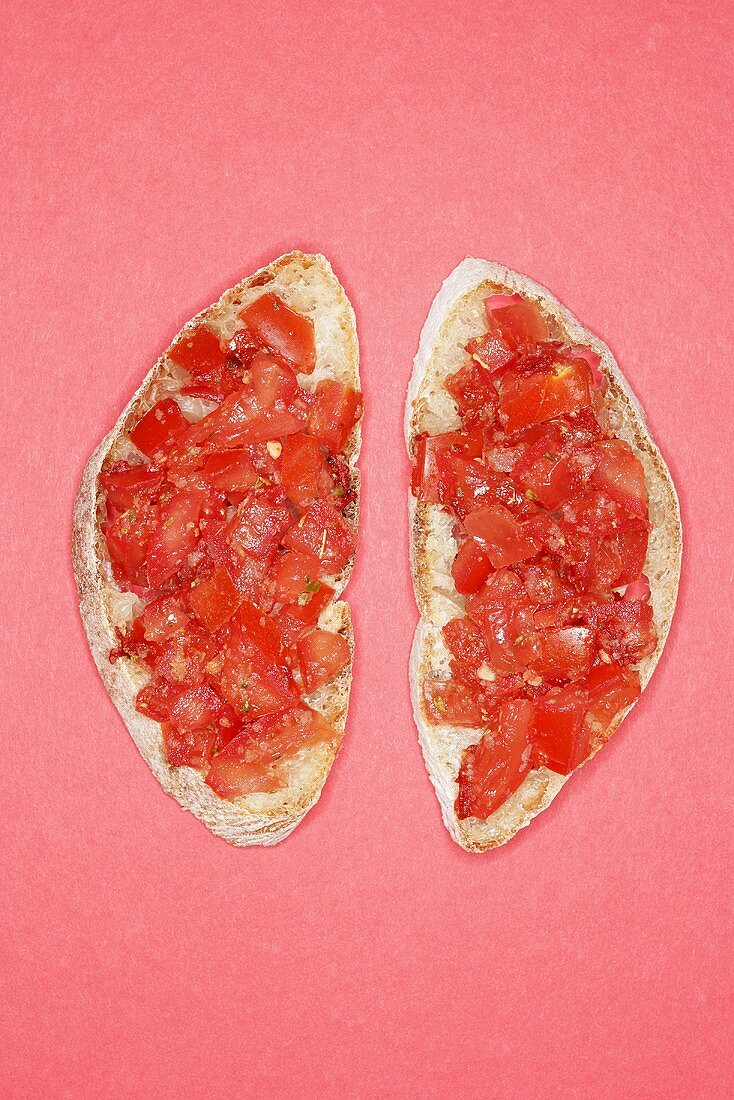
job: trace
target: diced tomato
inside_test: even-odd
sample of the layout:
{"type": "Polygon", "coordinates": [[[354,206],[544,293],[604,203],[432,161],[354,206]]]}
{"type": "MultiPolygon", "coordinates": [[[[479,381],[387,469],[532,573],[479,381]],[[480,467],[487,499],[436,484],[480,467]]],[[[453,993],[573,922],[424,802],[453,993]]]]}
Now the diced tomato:
{"type": "Polygon", "coordinates": [[[174,684],[164,678],[155,676],[138,692],[135,704],[136,710],[140,713],[158,722],[168,721],[175,703],[185,689],[179,684],[174,684]]]}
{"type": "Polygon", "coordinates": [[[189,426],[176,401],[170,397],[156,403],[136,424],[129,432],[129,436],[134,445],[144,454],[149,457],[164,453],[177,437],[181,435],[189,426]]]}
{"type": "Polygon", "coordinates": [[[317,621],[323,610],[327,607],[334,595],[334,590],[322,582],[313,582],[312,587],[317,588],[313,593],[307,590],[305,594],[300,597],[296,603],[285,603],[276,615],[274,621],[284,648],[289,648],[306,629],[317,621]]]}
{"type": "Polygon", "coordinates": [[[624,530],[617,533],[616,542],[620,555],[620,572],[617,578],[615,586],[630,585],[640,576],[645,565],[647,553],[649,534],[647,527],[641,528],[624,530]]]}
{"type": "Polygon", "coordinates": [[[258,760],[263,762],[274,763],[300,749],[324,742],[334,741],[338,735],[334,729],[321,714],[300,702],[298,705],[282,713],[267,716],[254,722],[245,729],[238,745],[233,747],[232,751],[249,760],[258,760]]]}
{"type": "Polygon", "coordinates": [[[580,468],[573,462],[573,456],[562,450],[562,436],[555,424],[535,442],[526,449],[522,457],[513,469],[513,479],[525,490],[527,495],[553,512],[578,492],[581,482],[580,468]]]}
{"type": "Polygon", "coordinates": [[[540,657],[540,648],[539,637],[534,625],[532,608],[527,600],[515,605],[489,607],[475,613],[483,628],[488,652],[492,667],[501,673],[521,673],[530,666],[534,668],[540,657]]]}
{"type": "Polygon", "coordinates": [[[489,425],[494,421],[499,404],[499,396],[488,370],[473,360],[458,371],[448,377],[444,384],[445,388],[456,401],[458,412],[465,427],[473,427],[480,424],[489,425]]]}
{"type": "Polygon", "coordinates": [[[536,701],[534,719],[534,740],[533,763],[536,767],[545,766],[558,773],[568,775],[588,756],[590,749],[589,735],[583,724],[589,701],[588,691],[581,684],[554,689],[536,701]]]}
{"type": "Polygon", "coordinates": [[[523,601],[525,596],[525,590],[522,580],[511,569],[501,569],[489,575],[484,585],[474,597],[469,601],[468,609],[472,614],[484,609],[498,607],[511,607],[523,601]]]}
{"type": "Polygon", "coordinates": [[[423,695],[427,718],[434,723],[444,723],[461,727],[473,728],[481,725],[484,719],[477,692],[462,682],[452,679],[442,679],[435,677],[427,677],[423,684],[423,695]]]}
{"type": "Polygon", "coordinates": [[[299,521],[288,529],[283,541],[285,545],[293,550],[310,552],[318,558],[323,571],[327,574],[337,573],[346,565],[356,548],[356,534],[338,510],[327,500],[316,500],[304,513],[299,521]]]}
{"type": "Polygon", "coordinates": [[[350,650],[348,642],[343,636],[331,631],[315,628],[308,631],[300,636],[296,644],[299,665],[305,690],[310,693],[333,679],[350,662],[350,650]]]}
{"type": "Polygon", "coordinates": [[[512,513],[501,505],[492,505],[475,510],[465,518],[466,531],[478,541],[495,569],[511,565],[535,555],[539,548],[535,541],[525,532],[512,513]]]}
{"type": "Polygon", "coordinates": [[[219,403],[227,396],[241,388],[243,383],[241,373],[235,369],[236,362],[234,360],[207,372],[196,376],[194,381],[182,387],[180,393],[185,396],[197,397],[207,401],[219,403]]]}
{"type": "Polygon", "coordinates": [[[158,588],[171,578],[186,562],[188,557],[196,548],[199,536],[198,520],[203,501],[202,494],[195,492],[180,491],[172,496],[168,503],[162,507],[159,520],[148,544],[147,553],[147,565],[148,581],[151,587],[158,588]]]}
{"type": "Polygon", "coordinates": [[[242,595],[234,583],[226,567],[223,565],[218,567],[209,575],[195,584],[190,593],[189,600],[193,609],[210,632],[215,632],[230,620],[242,601],[242,595]]]}
{"type": "Polygon", "coordinates": [[[208,458],[203,467],[203,476],[210,485],[221,492],[227,493],[234,492],[244,493],[253,487],[258,479],[258,475],[247,452],[242,450],[235,450],[216,454],[208,458]]]}
{"type": "Polygon", "coordinates": [[[637,671],[621,667],[615,663],[600,663],[591,670],[585,681],[589,699],[586,719],[595,733],[606,734],[618,715],[632,705],[639,696],[641,691],[639,675],[637,671]]]}
{"type": "Polygon", "coordinates": [[[191,374],[198,376],[214,371],[226,363],[227,353],[223,351],[218,338],[207,326],[201,324],[186,330],[181,338],[168,352],[168,357],[191,374]]]}
{"type": "Polygon", "coordinates": [[[457,592],[461,594],[472,594],[477,592],[483,585],[492,569],[491,563],[488,557],[481,549],[478,543],[472,538],[467,538],[461,544],[452,565],[452,574],[457,592]]]}
{"type": "Polygon", "coordinates": [[[349,435],[361,413],[362,403],[361,395],[351,387],[337,381],[327,379],[319,382],[310,396],[307,409],[309,433],[317,438],[334,453],[342,451],[349,435]]]}
{"type": "Polygon", "coordinates": [[[287,709],[295,705],[299,698],[299,692],[286,665],[264,651],[260,644],[261,638],[254,639],[250,633],[243,630],[233,630],[225,646],[225,658],[220,677],[220,689],[224,697],[236,711],[250,721],[267,714],[287,709]]]}
{"type": "Polygon", "coordinates": [[[155,670],[157,675],[178,686],[198,686],[204,682],[207,666],[216,653],[216,646],[210,637],[201,632],[200,628],[194,629],[193,624],[186,632],[174,635],[161,645],[155,661],[155,670]]]}
{"type": "Polygon", "coordinates": [[[225,566],[241,595],[250,600],[257,599],[262,587],[263,576],[268,563],[253,557],[240,547],[236,547],[231,544],[228,537],[228,526],[225,521],[225,507],[220,503],[209,499],[203,507],[200,522],[203,542],[216,565],[225,566]]]}
{"type": "Polygon", "coordinates": [[[529,348],[549,338],[548,325],[537,305],[524,299],[519,295],[494,295],[485,300],[485,308],[490,328],[501,337],[508,346],[514,349],[529,348]]]}
{"type": "Polygon", "coordinates": [[[285,785],[285,778],[279,775],[271,764],[255,763],[248,763],[233,756],[226,755],[243,734],[239,734],[220,752],[211,759],[205,779],[206,784],[221,798],[230,801],[255,793],[272,793],[285,785]]]}
{"type": "Polygon", "coordinates": [[[308,603],[310,597],[318,591],[320,584],[319,580],[320,564],[316,556],[308,552],[287,551],[277,556],[269,573],[273,589],[273,596],[276,603],[308,603]]]}
{"type": "Polygon", "coordinates": [[[457,815],[461,820],[472,816],[484,821],[518,788],[530,769],[532,749],[533,704],[527,700],[513,699],[501,704],[492,727],[477,745],[468,747],[463,754],[458,779],[459,790],[455,805],[457,815]]]}
{"type": "Polygon", "coordinates": [[[167,760],[172,767],[188,766],[198,770],[202,770],[207,767],[212,753],[215,737],[215,729],[211,726],[206,726],[196,729],[187,729],[179,727],[165,721],[162,726],[163,737],[167,760]]]}
{"type": "Polygon", "coordinates": [[[257,402],[261,409],[270,409],[277,405],[286,406],[290,405],[299,389],[296,377],[291,367],[266,351],[262,350],[256,353],[250,364],[251,379],[257,402]]]}
{"type": "Polygon", "coordinates": [[[179,595],[161,597],[147,604],[140,616],[139,621],[146,640],[158,643],[165,641],[172,636],[185,630],[190,621],[179,595]]]}
{"type": "Polygon", "coordinates": [[[651,591],[649,578],[643,574],[636,580],[628,584],[622,599],[626,601],[635,600],[648,600],[650,596],[651,591]]]}
{"type": "Polygon", "coordinates": [[[153,499],[162,486],[166,472],[161,468],[144,464],[133,465],[123,462],[119,462],[102,471],[99,478],[100,484],[106,494],[107,500],[113,507],[123,512],[134,507],[140,498],[149,501],[153,499]]]}
{"type": "Polygon", "coordinates": [[[592,604],[588,613],[589,622],[596,631],[599,646],[617,662],[622,665],[637,663],[654,652],[657,644],[657,636],[653,619],[653,610],[649,603],[639,600],[616,600],[612,602],[592,604]]]}
{"type": "Polygon", "coordinates": [[[286,436],[302,430],[305,425],[305,418],[280,406],[269,408],[260,408],[253,387],[246,387],[225,398],[218,410],[211,414],[212,419],[208,429],[208,445],[215,448],[228,448],[281,439],[286,436]]]}
{"type": "Polygon", "coordinates": [[[334,489],[334,480],[321,444],[315,437],[299,433],[285,439],[282,446],[281,480],[288,496],[299,509],[304,510],[317,499],[329,496],[334,489]]]}
{"type": "Polygon", "coordinates": [[[538,631],[538,654],[532,662],[534,670],[542,675],[552,679],[576,679],[589,671],[594,658],[595,650],[593,630],[584,626],[565,626],[538,631]]]}
{"type": "Polygon", "coordinates": [[[647,496],[644,469],[640,461],[626,442],[618,439],[600,442],[596,447],[598,462],[591,477],[591,484],[597,487],[609,497],[619,503],[629,512],[647,518],[647,496]]]}
{"type": "Polygon", "coordinates": [[[171,711],[171,722],[180,729],[197,730],[213,722],[219,715],[223,709],[224,704],[215,691],[209,685],[201,685],[182,694],[176,699],[171,711]]]}
{"type": "Polygon", "coordinates": [[[481,432],[466,433],[452,432],[434,436],[426,435],[419,435],[415,442],[412,486],[414,495],[423,500],[438,503],[444,503],[446,495],[443,489],[443,480],[447,459],[453,455],[469,459],[482,457],[483,439],[481,432]]]}
{"type": "Polygon", "coordinates": [[[230,342],[229,349],[232,355],[242,363],[246,369],[254,358],[257,353],[262,347],[261,341],[251,332],[246,327],[237,331],[230,342]]]}
{"type": "Polygon", "coordinates": [[[276,295],[266,292],[240,312],[239,316],[258,340],[276,354],[293,364],[298,371],[308,374],[312,373],[316,363],[314,328],[311,319],[292,310],[276,295]]]}
{"type": "Polygon", "coordinates": [[[545,422],[565,414],[573,413],[589,405],[591,376],[588,367],[581,360],[568,363],[558,363],[553,371],[526,375],[506,375],[501,385],[499,413],[507,434],[511,435],[531,425],[545,422]]]}
{"type": "Polygon", "coordinates": [[[239,508],[228,529],[229,538],[233,545],[259,560],[270,561],[283,537],[295,520],[285,500],[285,493],[278,487],[271,488],[252,494],[239,508]]]}
{"type": "Polygon", "coordinates": [[[492,376],[497,376],[514,362],[516,357],[515,351],[509,347],[498,332],[490,331],[481,337],[471,340],[467,346],[467,350],[474,360],[482,364],[492,376]]]}
{"type": "Polygon", "coordinates": [[[118,578],[145,584],[144,566],[148,544],[158,524],[158,508],[147,505],[133,507],[110,522],[103,524],[102,528],[112,563],[119,571],[118,578]]]}

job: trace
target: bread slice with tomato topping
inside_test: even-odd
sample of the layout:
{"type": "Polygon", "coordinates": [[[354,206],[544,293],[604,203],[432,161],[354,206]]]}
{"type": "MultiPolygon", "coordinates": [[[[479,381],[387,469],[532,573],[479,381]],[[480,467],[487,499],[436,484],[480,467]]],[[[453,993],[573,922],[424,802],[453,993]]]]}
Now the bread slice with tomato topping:
{"type": "Polygon", "coordinates": [[[607,345],[585,327],[543,286],[497,263],[467,258],[450,274],[434,300],[423,329],[408,392],[404,434],[414,473],[409,503],[412,578],[420,617],[410,659],[410,685],[419,740],[447,829],[461,847],[478,853],[505,843],[552,802],[572,772],[593,756],[617,729],[655,670],[670,628],[680,577],[682,538],[679,505],[670,473],[651,435],[643,411],[607,345]]]}
{"type": "Polygon", "coordinates": [[[359,511],[360,389],[358,345],[354,311],[325,257],[292,251],[225,292],[218,301],[188,322],[155,364],[90,459],[83,476],[74,514],[73,555],[82,618],[96,666],[138,749],[164,790],[220,837],[235,845],[274,844],[288,835],[318,799],[344,737],[354,648],[350,610],[340,597],[353,567],[359,511]]]}

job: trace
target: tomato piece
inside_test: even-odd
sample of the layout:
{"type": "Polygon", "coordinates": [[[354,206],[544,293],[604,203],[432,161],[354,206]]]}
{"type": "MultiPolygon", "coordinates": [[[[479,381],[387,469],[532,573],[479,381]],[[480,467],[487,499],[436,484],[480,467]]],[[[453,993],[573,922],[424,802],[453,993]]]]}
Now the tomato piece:
{"type": "Polygon", "coordinates": [[[585,626],[564,626],[557,628],[550,628],[538,632],[538,652],[532,662],[533,669],[545,677],[553,679],[576,679],[590,670],[595,654],[594,631],[585,626]]]}
{"type": "Polygon", "coordinates": [[[441,630],[447,647],[452,655],[451,666],[452,675],[459,679],[474,678],[484,665],[489,670],[489,656],[484,635],[480,625],[467,615],[449,621],[441,630]]]}
{"type": "Polygon", "coordinates": [[[136,698],[135,707],[138,712],[156,721],[161,722],[169,720],[173,706],[184,690],[180,684],[174,684],[162,677],[154,676],[149,681],[140,691],[136,698]]]}
{"type": "Polygon", "coordinates": [[[158,524],[158,508],[145,505],[134,507],[123,513],[110,522],[103,523],[102,528],[111,561],[117,567],[116,574],[117,578],[145,584],[145,574],[143,569],[148,544],[158,524]]]}
{"type": "Polygon", "coordinates": [[[444,387],[454,399],[457,405],[457,410],[465,427],[473,427],[480,424],[491,425],[495,419],[499,403],[499,396],[488,370],[473,361],[445,379],[444,387]]]}
{"type": "Polygon", "coordinates": [[[360,416],[362,408],[362,395],[351,387],[335,380],[326,379],[319,382],[310,397],[307,410],[308,422],[308,432],[318,439],[334,453],[342,451],[349,435],[360,416]]]}
{"type": "Polygon", "coordinates": [[[617,547],[620,555],[620,570],[614,586],[629,585],[636,581],[644,568],[647,555],[649,532],[646,527],[642,528],[619,531],[616,536],[617,547]]]}
{"type": "Polygon", "coordinates": [[[242,595],[234,583],[226,567],[223,565],[216,568],[211,574],[195,583],[189,595],[189,601],[193,609],[210,632],[215,632],[230,620],[242,601],[242,595]]]}
{"type": "Polygon", "coordinates": [[[356,548],[357,534],[335,507],[326,500],[317,500],[304,512],[300,520],[288,529],[283,541],[287,547],[294,550],[310,552],[318,558],[323,572],[327,574],[337,573],[346,565],[356,548]]]}
{"type": "Polygon", "coordinates": [[[589,700],[586,720],[595,732],[606,735],[610,727],[620,713],[634,703],[641,693],[640,679],[637,671],[622,667],[615,663],[600,663],[591,670],[585,682],[589,700]]]}
{"type": "Polygon", "coordinates": [[[525,588],[521,579],[511,569],[501,569],[489,575],[484,585],[474,597],[469,601],[468,610],[473,614],[485,609],[511,606],[521,603],[525,597],[525,588]]]}
{"type": "Polygon", "coordinates": [[[219,409],[212,413],[207,430],[207,440],[210,447],[222,449],[269,441],[273,441],[302,430],[305,425],[305,418],[280,406],[261,408],[257,401],[254,390],[250,385],[228,396],[224,399],[219,409]]]}
{"type": "Polygon", "coordinates": [[[467,352],[493,376],[498,375],[515,361],[516,353],[502,338],[498,332],[491,331],[482,336],[469,341],[466,347],[467,352]]]}
{"type": "Polygon", "coordinates": [[[212,639],[193,625],[184,633],[177,633],[160,646],[154,665],[157,675],[178,686],[198,686],[204,682],[207,666],[216,654],[216,646],[212,639]]]}
{"type": "Polygon", "coordinates": [[[258,479],[258,475],[249,456],[246,451],[235,450],[223,453],[213,454],[205,462],[202,472],[204,478],[213,488],[225,493],[236,492],[242,493],[246,492],[254,486],[258,479]]]}
{"type": "Polygon", "coordinates": [[[333,679],[350,662],[351,656],[349,644],[343,636],[331,631],[315,628],[301,635],[296,643],[298,661],[305,690],[309,694],[333,679]]]}
{"type": "Polygon", "coordinates": [[[512,699],[501,704],[491,727],[478,744],[468,747],[463,753],[458,779],[459,790],[455,805],[457,815],[461,820],[472,816],[484,821],[517,790],[530,769],[532,752],[533,704],[525,699],[512,699]]]}
{"type": "Polygon", "coordinates": [[[618,439],[600,442],[595,449],[598,456],[598,462],[591,478],[591,485],[597,487],[610,498],[618,503],[629,512],[642,517],[647,518],[648,505],[644,469],[640,461],[626,442],[618,439]]]}
{"type": "Polygon", "coordinates": [[[513,469],[513,478],[532,500],[537,500],[549,510],[554,511],[576,494],[581,484],[582,476],[579,466],[574,461],[572,455],[562,450],[562,437],[560,431],[554,426],[527,449],[513,469]]]}
{"type": "Polygon", "coordinates": [[[477,540],[495,569],[511,565],[533,556],[537,553],[539,548],[536,542],[525,532],[512,513],[502,505],[491,505],[472,511],[465,519],[466,531],[477,540]]]}
{"type": "Polygon", "coordinates": [[[215,737],[215,730],[211,725],[196,729],[188,729],[180,728],[171,723],[163,722],[162,729],[165,751],[169,765],[173,767],[187,766],[199,770],[204,770],[207,766],[212,753],[215,737]]]}
{"type": "Polygon", "coordinates": [[[499,415],[507,434],[511,435],[529,426],[545,422],[565,414],[573,413],[590,404],[590,371],[583,361],[575,361],[567,363],[557,363],[552,371],[527,375],[506,375],[500,389],[499,415]]]}
{"type": "Polygon", "coordinates": [[[176,401],[172,398],[167,398],[156,403],[135,425],[129,432],[129,437],[135,446],[148,457],[164,453],[178,436],[188,429],[189,423],[184,417],[176,401]]]}
{"type": "Polygon", "coordinates": [[[227,352],[223,351],[219,340],[215,333],[205,325],[201,324],[185,330],[181,338],[168,352],[168,358],[195,376],[204,375],[226,364],[227,352]]]}
{"type": "Polygon", "coordinates": [[[199,537],[198,521],[203,501],[202,494],[192,491],[179,491],[162,507],[158,522],[148,544],[147,553],[147,572],[149,585],[155,589],[161,586],[180,570],[196,547],[199,537]]]}
{"type": "Polygon", "coordinates": [[[276,295],[266,292],[241,311],[239,315],[251,333],[273,352],[293,364],[299,372],[309,374],[313,372],[316,363],[314,325],[310,318],[293,311],[276,295]]]}
{"type": "Polygon", "coordinates": [[[338,734],[320,713],[301,703],[291,709],[282,713],[268,716],[258,720],[245,729],[239,745],[234,746],[234,750],[247,759],[273,763],[299,750],[316,744],[335,740],[338,734]]]}
{"type": "Polygon", "coordinates": [[[334,488],[334,480],[328,463],[319,440],[309,435],[299,433],[285,439],[282,446],[281,480],[289,498],[300,510],[304,510],[317,499],[329,496],[334,488]]]}
{"type": "Polygon", "coordinates": [[[300,389],[294,371],[286,364],[266,351],[262,350],[256,353],[250,364],[251,380],[256,399],[261,409],[268,409],[278,405],[289,406],[300,389]]]}
{"type": "Polygon", "coordinates": [[[548,325],[542,313],[537,305],[524,299],[519,295],[493,295],[485,300],[485,308],[488,322],[492,330],[499,335],[506,344],[513,349],[528,348],[549,338],[548,325]]]}
{"type": "Polygon", "coordinates": [[[307,590],[295,603],[284,604],[276,615],[274,621],[284,648],[289,648],[306,629],[317,621],[323,610],[327,607],[334,595],[334,590],[323,582],[315,581],[311,584],[316,590],[312,592],[307,590]]]}
{"type": "Polygon", "coordinates": [[[446,503],[446,492],[443,484],[447,458],[453,455],[468,458],[482,458],[483,440],[481,432],[466,433],[452,432],[433,436],[424,434],[417,437],[414,447],[414,460],[412,480],[412,489],[415,496],[422,500],[437,503],[446,503]]]}
{"type": "Polygon", "coordinates": [[[222,712],[224,705],[221,699],[209,685],[201,685],[183,693],[175,701],[171,710],[171,723],[181,730],[198,730],[214,721],[222,712]]]}
{"type": "MultiPolygon", "coordinates": [[[[263,648],[263,638],[250,630],[236,629],[231,632],[225,647],[225,657],[219,681],[220,691],[236,712],[251,721],[264,715],[290,708],[298,702],[299,692],[287,666],[263,648]]],[[[271,619],[266,619],[267,623],[278,636],[271,619]]]]}
{"type": "Polygon", "coordinates": [[[285,779],[277,774],[272,765],[260,763],[248,763],[234,756],[227,756],[231,749],[243,734],[239,734],[220,752],[211,759],[205,778],[206,784],[222,799],[231,801],[255,793],[272,793],[285,785],[285,779]]]}
{"type": "Polygon", "coordinates": [[[319,590],[320,584],[319,579],[320,564],[314,553],[287,551],[277,556],[269,574],[273,589],[273,596],[276,603],[300,603],[307,604],[312,596],[319,590]]]}
{"type": "Polygon", "coordinates": [[[474,594],[482,587],[492,569],[492,565],[488,557],[473,538],[467,538],[461,544],[451,567],[452,575],[457,592],[461,594],[474,594]]]}
{"type": "Polygon", "coordinates": [[[598,645],[620,665],[633,664],[654,653],[657,643],[657,636],[650,604],[640,600],[617,600],[607,603],[596,603],[591,605],[588,612],[589,622],[596,631],[598,645]]]}
{"type": "Polygon", "coordinates": [[[262,349],[262,344],[258,338],[251,332],[246,327],[237,331],[230,342],[229,349],[232,355],[237,359],[247,368],[254,358],[258,351],[262,349]]]}
{"type": "Polygon", "coordinates": [[[272,487],[261,492],[254,493],[240,505],[228,528],[229,539],[233,545],[259,560],[270,561],[289,527],[294,523],[294,518],[285,500],[285,495],[280,487],[272,487]]]}
{"type": "Polygon", "coordinates": [[[535,703],[533,738],[534,738],[533,767],[544,766],[560,774],[567,775],[586,759],[591,749],[589,734],[583,724],[589,701],[589,694],[583,685],[573,685],[565,687],[553,689],[535,703]]]}
{"type": "Polygon", "coordinates": [[[219,403],[227,396],[241,388],[243,384],[241,374],[228,362],[223,365],[219,366],[212,370],[197,375],[194,381],[182,387],[180,393],[185,396],[197,397],[209,401],[219,403]]]}
{"type": "Polygon", "coordinates": [[[452,679],[443,679],[435,677],[427,677],[423,684],[423,697],[427,721],[437,724],[444,723],[461,727],[473,728],[481,725],[484,720],[477,689],[473,689],[463,682],[452,679]]]}
{"type": "Polygon", "coordinates": [[[225,520],[225,508],[220,502],[209,500],[204,504],[200,521],[202,539],[213,561],[217,565],[226,567],[239,593],[249,600],[257,600],[261,594],[263,577],[268,563],[254,558],[240,547],[235,547],[230,543],[228,535],[228,526],[225,520]]]}
{"type": "Polygon", "coordinates": [[[487,649],[492,667],[501,673],[521,673],[529,667],[535,667],[540,657],[540,648],[539,637],[534,625],[532,608],[528,601],[513,605],[508,605],[492,607],[476,612],[476,616],[483,628],[487,649]]]}
{"type": "Polygon", "coordinates": [[[100,473],[99,482],[106,494],[107,500],[114,508],[123,511],[133,508],[140,498],[148,502],[155,497],[163,484],[165,473],[163,469],[145,464],[131,465],[124,462],[118,462],[100,473]]]}
{"type": "Polygon", "coordinates": [[[146,640],[159,643],[186,629],[190,619],[179,596],[163,596],[146,605],[138,620],[146,640]]]}

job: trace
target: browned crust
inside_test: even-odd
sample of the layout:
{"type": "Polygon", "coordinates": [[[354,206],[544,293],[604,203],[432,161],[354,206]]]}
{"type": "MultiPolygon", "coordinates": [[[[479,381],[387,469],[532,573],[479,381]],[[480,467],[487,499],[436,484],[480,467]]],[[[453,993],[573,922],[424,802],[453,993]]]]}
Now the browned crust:
{"type": "MultiPolygon", "coordinates": [[[[682,535],[679,505],[671,475],[653,439],[643,411],[607,345],[583,326],[546,288],[498,264],[467,260],[450,275],[433,305],[423,333],[409,392],[406,410],[406,442],[411,455],[414,436],[421,430],[421,407],[440,374],[442,346],[460,309],[469,295],[519,292],[538,303],[546,314],[553,316],[568,341],[588,346],[601,355],[601,368],[609,382],[607,401],[622,421],[618,434],[632,445],[645,467],[653,529],[646,566],[651,582],[651,596],[658,635],[657,649],[639,668],[644,689],[658,662],[668,635],[676,602],[681,567],[682,535]]],[[[468,851],[482,852],[505,843],[550,804],[568,778],[541,768],[531,773],[515,795],[485,822],[472,818],[461,821],[455,815],[457,761],[462,745],[477,741],[482,730],[464,731],[428,724],[423,707],[421,684],[434,667],[441,620],[436,601],[436,556],[431,550],[431,506],[410,499],[411,566],[416,600],[421,616],[411,658],[411,679],[414,713],[426,764],[440,803],[444,821],[454,839],[468,851]]],[[[610,738],[630,710],[626,710],[594,748],[593,756],[610,738]]]]}
{"type": "MultiPolygon", "coordinates": [[[[123,658],[111,665],[107,654],[116,641],[108,604],[109,585],[104,574],[102,540],[98,519],[99,494],[98,475],[115,443],[144,408],[155,400],[155,385],[168,369],[165,352],[143,381],[109,433],[94,452],[84,472],[74,511],[72,557],[79,593],[81,615],[95,663],[111,697],[140,752],[165,791],[206,825],[211,831],[234,845],[273,844],[287,836],[316,802],[343,740],[352,674],[354,640],[348,604],[337,599],[322,616],[322,624],[336,630],[348,640],[352,660],[335,681],[311,701],[332,723],[339,734],[336,742],[300,752],[301,767],[292,767],[288,784],[283,790],[228,802],[217,797],[194,769],[169,767],[165,756],[160,725],[135,711],[134,698],[146,677],[136,662],[123,658]]],[[[354,313],[346,295],[324,256],[293,252],[282,257],[225,292],[220,300],[187,323],[169,347],[190,327],[231,306],[238,295],[254,287],[276,287],[287,274],[300,274],[320,280],[332,295],[346,338],[346,360],[341,373],[359,390],[359,356],[354,313]]],[[[358,423],[349,440],[346,451],[355,499],[346,517],[356,529],[359,512],[359,472],[356,466],[362,433],[358,423]]],[[[352,559],[333,583],[338,595],[347,584],[353,564],[352,559]]]]}

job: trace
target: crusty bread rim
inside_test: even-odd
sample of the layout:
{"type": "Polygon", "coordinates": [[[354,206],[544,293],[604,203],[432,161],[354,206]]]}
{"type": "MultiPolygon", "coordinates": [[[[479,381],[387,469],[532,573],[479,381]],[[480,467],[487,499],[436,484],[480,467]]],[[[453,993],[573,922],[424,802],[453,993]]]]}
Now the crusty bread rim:
{"type": "MultiPolygon", "coordinates": [[[[329,719],[338,733],[337,741],[302,750],[286,765],[288,785],[276,792],[253,794],[232,802],[220,799],[204,782],[201,773],[189,767],[172,768],[166,760],[160,725],[135,711],[135,697],[148,676],[134,660],[120,659],[111,665],[107,655],[116,641],[110,603],[112,588],[105,570],[105,551],[99,525],[100,490],[97,478],[106,460],[137,416],[157,399],[156,390],[172,373],[166,351],[146,376],[111,430],[94,452],[84,472],[74,511],[72,558],[79,591],[81,615],[94,661],[113,701],[140,752],[165,791],[216,834],[234,845],[271,845],[287,837],[317,800],[343,740],[351,681],[354,646],[349,606],[336,598],[319,618],[320,625],[341,633],[349,642],[351,661],[334,681],[306,700],[329,719]]],[[[192,326],[207,320],[213,327],[261,293],[271,289],[297,309],[299,300],[325,294],[326,302],[313,307],[317,349],[316,377],[338,377],[360,390],[358,341],[354,313],[346,294],[325,257],[294,251],[278,259],[237,284],[186,324],[167,350],[192,326]],[[321,339],[322,326],[327,335],[336,325],[339,339],[335,344],[321,339]]],[[[361,426],[358,421],[343,451],[349,464],[354,501],[345,515],[356,530],[359,511],[359,471],[356,465],[361,443],[361,426]]],[[[337,577],[329,578],[338,598],[346,585],[353,565],[352,559],[337,577]]],[[[309,378],[299,377],[308,386],[309,378]]]]}
{"type": "MultiPolygon", "coordinates": [[[[644,465],[649,497],[652,529],[645,570],[651,581],[651,598],[659,641],[655,652],[639,665],[642,687],[646,686],[658,662],[668,634],[676,601],[681,568],[682,536],[679,503],[671,475],[650,433],[643,410],[607,345],[590,331],[543,286],[502,265],[469,257],[457,266],[443,284],[432,305],[422,331],[408,391],[405,416],[406,446],[412,459],[413,442],[430,412],[434,390],[455,367],[444,362],[455,347],[451,340],[459,325],[460,312],[477,296],[499,293],[518,293],[535,302],[560,325],[565,341],[589,347],[601,357],[600,368],[609,382],[607,400],[621,422],[616,434],[630,443],[644,465]]],[[[505,843],[550,804],[567,779],[545,768],[533,770],[507,802],[484,822],[472,817],[460,822],[454,811],[459,760],[464,747],[477,741],[482,730],[463,730],[445,725],[433,726],[426,721],[422,700],[422,681],[446,658],[440,632],[447,612],[436,589],[436,505],[419,502],[409,493],[411,566],[415,595],[421,617],[416,630],[410,661],[410,681],[414,716],[427,769],[439,800],[444,822],[455,841],[468,851],[481,852],[505,843]]],[[[604,743],[629,712],[629,707],[615,722],[604,743]]]]}

